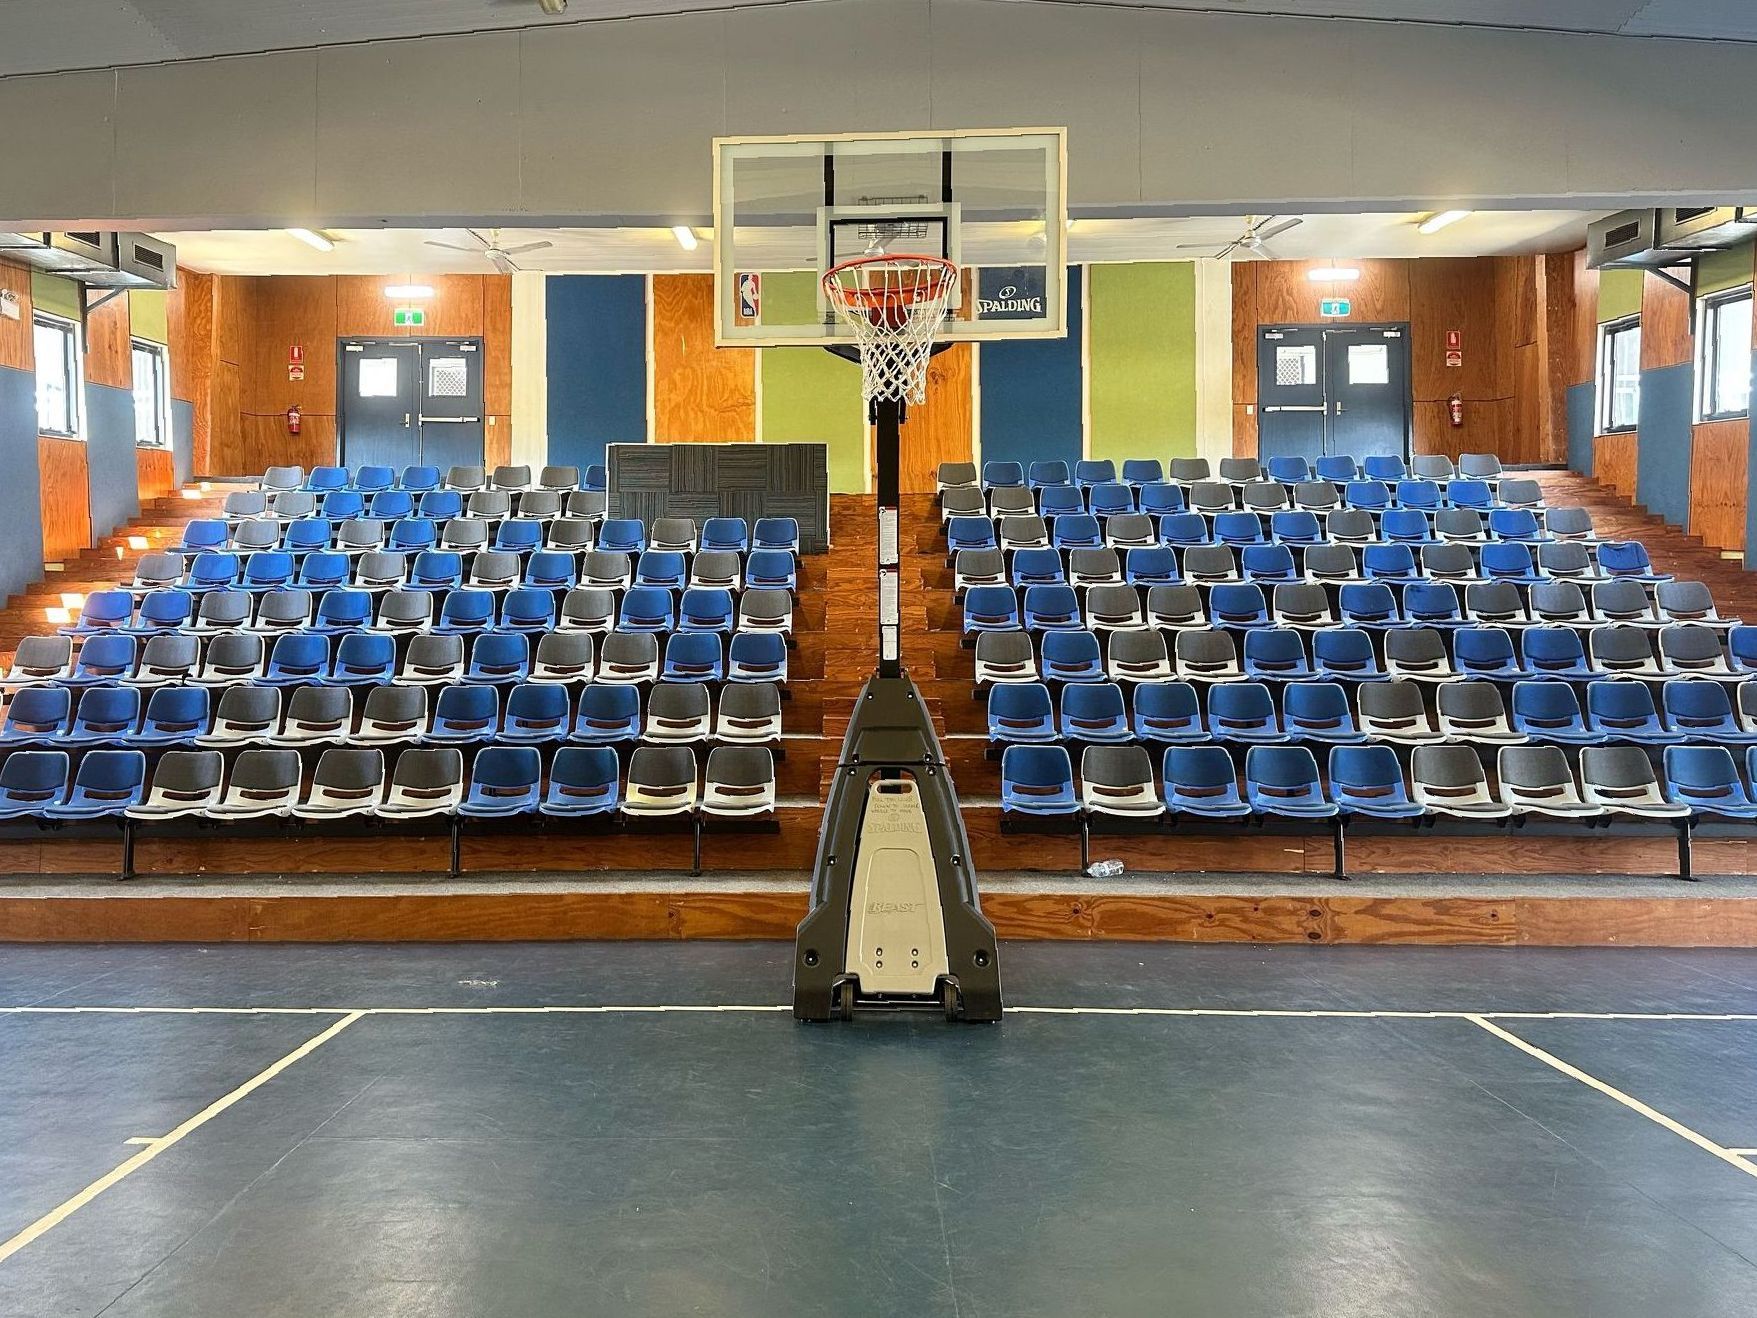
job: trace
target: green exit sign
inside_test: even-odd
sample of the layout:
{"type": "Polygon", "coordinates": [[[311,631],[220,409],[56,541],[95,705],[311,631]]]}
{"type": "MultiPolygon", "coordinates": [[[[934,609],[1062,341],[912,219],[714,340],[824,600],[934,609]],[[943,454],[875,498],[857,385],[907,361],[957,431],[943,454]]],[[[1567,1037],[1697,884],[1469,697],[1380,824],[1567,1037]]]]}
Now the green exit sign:
{"type": "Polygon", "coordinates": [[[398,307],[393,310],[393,324],[397,327],[423,327],[425,322],[425,312],[423,308],[417,307],[398,307]]]}
{"type": "Polygon", "coordinates": [[[1320,300],[1320,316],[1328,318],[1345,318],[1351,314],[1352,307],[1350,299],[1338,298],[1328,298],[1320,300]]]}

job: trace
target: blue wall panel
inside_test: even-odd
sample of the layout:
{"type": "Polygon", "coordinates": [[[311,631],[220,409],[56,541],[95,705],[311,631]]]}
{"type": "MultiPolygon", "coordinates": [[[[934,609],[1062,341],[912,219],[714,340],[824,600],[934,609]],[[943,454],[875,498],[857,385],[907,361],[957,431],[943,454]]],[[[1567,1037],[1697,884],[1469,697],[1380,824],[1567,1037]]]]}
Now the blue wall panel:
{"type": "MultiPolygon", "coordinates": [[[[1744,561],[1746,568],[1757,568],[1757,481],[1748,484],[1747,501],[1747,527],[1745,557],[1744,561]]],[[[1748,451],[1748,482],[1750,481],[1750,473],[1757,473],[1757,414],[1750,421],[1750,439],[1748,451]]],[[[1753,379],[1757,379],[1757,351],[1753,351],[1753,379]]]]}
{"type": "Polygon", "coordinates": [[[1071,266],[1068,273],[1068,333],[1067,338],[986,342],[980,346],[980,452],[984,461],[1011,460],[1027,464],[1035,460],[1064,459],[1071,467],[1082,455],[1083,270],[1071,266]]]}
{"type": "Polygon", "coordinates": [[[1595,386],[1591,382],[1569,386],[1566,391],[1567,457],[1569,466],[1573,471],[1589,476],[1593,475],[1594,445],[1594,416],[1595,386]]]}
{"type": "Polygon", "coordinates": [[[91,523],[94,542],[138,516],[138,476],[132,391],[88,383],[85,392],[91,523]]]}
{"type": "Polygon", "coordinates": [[[171,441],[175,485],[180,488],[191,480],[193,475],[193,404],[186,401],[173,399],[171,403],[171,441]]]}
{"type": "Polygon", "coordinates": [[[0,367],[0,451],[6,455],[4,477],[0,482],[0,598],[9,598],[42,577],[43,567],[35,378],[32,372],[0,367]]]}
{"type": "Polygon", "coordinates": [[[548,422],[548,461],[553,464],[585,466],[604,462],[607,443],[647,441],[646,279],[639,275],[550,277],[546,284],[548,422]]]}
{"type": "Polygon", "coordinates": [[[1684,364],[1642,371],[1638,421],[1637,501],[1672,525],[1683,527],[1688,519],[1692,433],[1693,365],[1684,364]]]}

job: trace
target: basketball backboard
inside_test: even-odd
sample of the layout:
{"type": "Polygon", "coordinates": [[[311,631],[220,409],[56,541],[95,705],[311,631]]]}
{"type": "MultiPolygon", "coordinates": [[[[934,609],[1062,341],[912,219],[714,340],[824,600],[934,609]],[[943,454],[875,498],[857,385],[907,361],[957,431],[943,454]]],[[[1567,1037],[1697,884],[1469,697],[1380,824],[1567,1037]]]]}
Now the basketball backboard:
{"type": "Polygon", "coordinates": [[[939,337],[944,340],[1063,336],[1066,332],[1066,272],[1065,129],[1033,128],[835,136],[716,138],[715,144],[714,229],[716,340],[722,347],[851,344],[853,335],[828,304],[819,283],[825,271],[844,261],[874,253],[928,255],[952,261],[963,271],[939,337]]]}

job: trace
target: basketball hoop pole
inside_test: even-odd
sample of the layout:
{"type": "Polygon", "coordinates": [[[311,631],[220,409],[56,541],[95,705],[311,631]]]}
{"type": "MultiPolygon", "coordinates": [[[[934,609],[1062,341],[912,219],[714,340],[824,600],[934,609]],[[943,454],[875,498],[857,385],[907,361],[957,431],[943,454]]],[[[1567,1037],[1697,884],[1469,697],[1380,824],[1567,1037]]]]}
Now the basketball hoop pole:
{"type": "Polygon", "coordinates": [[[879,651],[879,676],[893,679],[901,675],[900,582],[900,429],[906,414],[904,401],[899,398],[879,398],[872,401],[870,412],[875,433],[877,528],[877,567],[879,651]]]}

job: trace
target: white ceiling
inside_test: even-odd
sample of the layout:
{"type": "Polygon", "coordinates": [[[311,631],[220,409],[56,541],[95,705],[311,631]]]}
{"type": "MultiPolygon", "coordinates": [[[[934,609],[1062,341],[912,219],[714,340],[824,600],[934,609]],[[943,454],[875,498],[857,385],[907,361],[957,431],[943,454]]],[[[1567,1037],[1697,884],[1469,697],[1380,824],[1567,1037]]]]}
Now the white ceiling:
{"type": "MultiPolygon", "coordinates": [[[[535,0],[0,0],[5,40],[0,41],[0,75],[126,65],[397,38],[720,8],[744,8],[787,0],[573,0],[564,18],[544,16],[535,0]]],[[[1080,2],[1216,12],[1539,29],[1626,35],[1757,41],[1757,5],[1750,0],[1074,0],[1080,2]]],[[[1012,0],[1016,3],[1047,3],[1053,0],[1012,0]]]]}
{"type": "MultiPolygon", "coordinates": [[[[1276,258],[1295,259],[1494,255],[1567,250],[1583,245],[1587,225],[1597,212],[1478,212],[1430,236],[1417,233],[1418,214],[1312,215],[1268,244],[1276,258]]],[[[227,274],[383,274],[493,273],[487,260],[425,244],[428,239],[469,246],[471,238],[461,229],[330,230],[338,246],[324,254],[280,230],[164,233],[177,247],[180,266],[227,274]]],[[[499,237],[508,246],[545,239],[554,246],[515,258],[521,270],[551,273],[669,272],[712,269],[707,230],[694,252],[684,252],[668,228],[578,229],[502,229],[499,237]]],[[[1069,258],[1075,262],[1184,259],[1211,256],[1244,228],[1243,216],[1081,220],[1068,235],[1069,258]]],[[[966,236],[965,260],[981,261],[981,248],[966,236]]]]}

